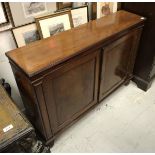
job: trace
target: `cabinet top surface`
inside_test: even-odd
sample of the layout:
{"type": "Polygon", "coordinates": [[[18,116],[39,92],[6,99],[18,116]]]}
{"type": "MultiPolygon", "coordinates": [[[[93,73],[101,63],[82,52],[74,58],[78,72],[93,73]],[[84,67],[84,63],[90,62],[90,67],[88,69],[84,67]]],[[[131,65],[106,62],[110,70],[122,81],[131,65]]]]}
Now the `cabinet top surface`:
{"type": "Polygon", "coordinates": [[[139,16],[122,10],[115,13],[101,18],[96,20],[90,21],[89,23],[81,25],[81,26],[63,32],[57,35],[38,41],[35,42],[23,47],[10,51],[6,53],[7,57],[13,61],[16,64],[30,77],[40,72],[56,65],[74,56],[91,47],[97,43],[102,42],[102,43],[106,40],[111,38],[112,36],[117,34],[124,30],[125,30],[145,20],[139,16]]]}

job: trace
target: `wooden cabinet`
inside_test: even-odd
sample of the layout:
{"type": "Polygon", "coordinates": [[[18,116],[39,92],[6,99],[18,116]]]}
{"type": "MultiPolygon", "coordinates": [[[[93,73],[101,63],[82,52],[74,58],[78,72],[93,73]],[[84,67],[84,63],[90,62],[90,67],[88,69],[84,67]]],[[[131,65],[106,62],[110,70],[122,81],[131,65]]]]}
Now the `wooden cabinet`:
{"type": "Polygon", "coordinates": [[[53,141],[58,134],[66,127],[71,124],[89,109],[95,105],[120,85],[128,82],[132,77],[132,73],[138,44],[144,21],[140,16],[124,11],[120,11],[116,13],[80,26],[71,30],[63,32],[59,34],[28,45],[24,47],[11,51],[6,54],[9,59],[16,81],[26,108],[27,115],[35,127],[42,136],[46,142],[46,144],[53,144],[53,141]]]}

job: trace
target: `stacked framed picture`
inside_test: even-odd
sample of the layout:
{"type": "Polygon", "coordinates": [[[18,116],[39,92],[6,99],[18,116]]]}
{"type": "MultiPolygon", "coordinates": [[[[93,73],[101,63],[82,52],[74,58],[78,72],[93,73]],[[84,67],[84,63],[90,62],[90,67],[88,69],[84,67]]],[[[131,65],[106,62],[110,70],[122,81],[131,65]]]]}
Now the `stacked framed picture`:
{"type": "Polygon", "coordinates": [[[35,22],[35,17],[41,15],[51,12],[52,14],[56,9],[56,3],[50,2],[51,3],[43,2],[20,2],[12,3],[10,2],[9,4],[13,19],[15,28],[12,29],[13,36],[15,40],[17,47],[21,47],[38,40],[40,40],[40,36],[35,22]]]}
{"type": "Polygon", "coordinates": [[[77,7],[72,9],[62,10],[64,11],[57,10],[59,11],[54,14],[52,14],[45,16],[43,16],[36,18],[36,22],[39,33],[41,37],[42,38],[46,38],[55,35],[59,33],[70,29],[74,27],[76,27],[83,24],[87,23],[89,19],[88,18],[88,6],[80,6],[82,7],[77,7]]]}
{"type": "Polygon", "coordinates": [[[104,16],[108,15],[117,11],[117,2],[97,2],[97,18],[100,18],[104,16]]]}
{"type": "Polygon", "coordinates": [[[74,27],[76,27],[83,24],[87,23],[89,21],[88,10],[88,6],[80,6],[82,7],[78,7],[71,9],[71,13],[74,27]]]}
{"type": "Polygon", "coordinates": [[[118,3],[116,2],[91,2],[91,19],[94,20],[110,14],[113,13],[115,13],[117,11],[117,7],[118,3]]]}
{"type": "Polygon", "coordinates": [[[49,15],[36,18],[36,22],[38,30],[39,30],[39,35],[40,33],[41,38],[46,38],[57,34],[64,31],[71,29],[73,27],[73,23],[70,10],[65,10],[67,11],[58,12],[54,14],[51,14],[49,15]]]}
{"type": "MultiPolygon", "coordinates": [[[[12,32],[17,45],[17,47],[21,47],[38,40],[59,34],[59,33],[70,29],[86,23],[89,21],[88,12],[88,6],[86,5],[65,10],[59,9],[56,13],[53,8],[53,10],[51,13],[47,11],[49,6],[53,5],[54,4],[49,4],[42,2],[26,2],[24,3],[17,3],[17,5],[13,4],[15,3],[10,3],[11,10],[12,10],[15,28],[12,29],[12,32]],[[19,14],[17,11],[18,10],[23,13],[19,14]]],[[[72,3],[64,3],[63,6],[61,5],[62,9],[64,7],[68,7],[72,5],[72,3]]]]}
{"type": "Polygon", "coordinates": [[[40,40],[39,32],[38,32],[37,28],[36,23],[33,23],[29,24],[25,24],[27,25],[17,27],[12,29],[12,32],[16,42],[17,47],[21,47],[26,45],[35,41],[40,40]]]}
{"type": "Polygon", "coordinates": [[[53,13],[56,9],[56,3],[52,2],[48,3],[49,2],[9,2],[9,4],[12,15],[14,23],[15,28],[16,27],[27,24],[34,22],[35,22],[35,17],[39,15],[42,15],[46,13],[53,13]]]}

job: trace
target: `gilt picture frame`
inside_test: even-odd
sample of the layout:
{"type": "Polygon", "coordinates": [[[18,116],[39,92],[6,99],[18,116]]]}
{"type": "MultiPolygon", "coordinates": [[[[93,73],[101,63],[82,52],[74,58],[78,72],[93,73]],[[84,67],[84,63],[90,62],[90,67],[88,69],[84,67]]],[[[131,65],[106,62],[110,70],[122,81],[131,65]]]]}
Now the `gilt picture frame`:
{"type": "Polygon", "coordinates": [[[87,23],[89,21],[88,6],[86,5],[84,6],[82,6],[71,9],[71,13],[74,27],[76,27],[83,24],[87,23]]]}
{"type": "Polygon", "coordinates": [[[35,19],[39,33],[41,37],[41,38],[45,38],[55,35],[59,33],[70,29],[73,28],[73,23],[70,10],[68,10],[66,11],[59,12],[52,14],[50,14],[45,16],[39,17],[35,19]]]}
{"type": "Polygon", "coordinates": [[[16,43],[17,47],[21,47],[36,41],[39,40],[40,40],[39,32],[38,32],[37,28],[36,23],[32,22],[34,23],[27,24],[17,27],[16,27],[12,29],[12,33],[16,43]]]}

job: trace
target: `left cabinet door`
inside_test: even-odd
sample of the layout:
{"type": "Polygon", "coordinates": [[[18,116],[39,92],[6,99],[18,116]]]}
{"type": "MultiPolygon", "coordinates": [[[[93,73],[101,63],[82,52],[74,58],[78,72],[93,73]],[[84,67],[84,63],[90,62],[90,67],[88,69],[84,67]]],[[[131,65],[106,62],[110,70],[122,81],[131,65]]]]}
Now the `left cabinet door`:
{"type": "Polygon", "coordinates": [[[52,130],[54,134],[64,127],[68,124],[70,123],[83,113],[93,105],[97,103],[97,99],[99,71],[99,57],[100,51],[93,51],[84,55],[80,55],[63,64],[55,69],[50,74],[45,77],[42,84],[43,84],[43,92],[50,122],[52,130]]]}

